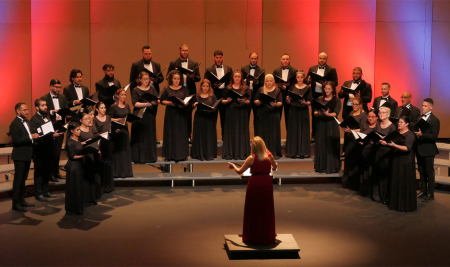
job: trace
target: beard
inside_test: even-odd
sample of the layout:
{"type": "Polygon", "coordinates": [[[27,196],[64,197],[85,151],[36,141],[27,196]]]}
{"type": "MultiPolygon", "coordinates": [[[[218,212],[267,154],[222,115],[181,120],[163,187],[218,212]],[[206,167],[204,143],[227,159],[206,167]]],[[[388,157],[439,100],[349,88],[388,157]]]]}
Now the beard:
{"type": "Polygon", "coordinates": [[[108,81],[113,81],[114,79],[114,74],[111,78],[110,76],[105,74],[105,79],[108,81]]]}
{"type": "Polygon", "coordinates": [[[39,113],[43,116],[47,116],[48,115],[48,111],[46,109],[46,111],[39,109],[39,113]]]}

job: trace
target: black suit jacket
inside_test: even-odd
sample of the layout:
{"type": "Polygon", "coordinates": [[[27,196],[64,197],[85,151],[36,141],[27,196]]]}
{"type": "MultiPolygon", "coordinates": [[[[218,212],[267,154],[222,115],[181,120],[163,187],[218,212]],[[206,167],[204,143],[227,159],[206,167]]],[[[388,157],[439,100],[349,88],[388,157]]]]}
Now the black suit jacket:
{"type": "MultiPolygon", "coordinates": [[[[189,58],[187,64],[188,62],[188,69],[192,69],[191,70],[195,69],[194,73],[195,75],[194,79],[193,79],[188,76],[187,77],[186,86],[188,90],[190,95],[195,94],[196,94],[196,85],[195,83],[200,81],[201,77],[199,71],[198,67],[197,69],[198,64],[196,61],[192,60],[189,58]]],[[[170,71],[181,68],[181,60],[182,59],[178,58],[175,60],[170,62],[170,66],[169,64],[167,75],[170,71]]],[[[183,77],[180,83],[182,86],[183,84],[183,77]]]]}
{"type": "MultiPolygon", "coordinates": [[[[104,78],[103,78],[95,84],[96,90],[98,93],[98,99],[104,103],[107,108],[108,109],[115,101],[113,97],[113,94],[108,93],[106,89],[106,88],[110,87],[106,79],[104,78]]],[[[113,80],[115,86],[119,88],[121,88],[122,87],[120,81],[116,79],[113,80]]]]}
{"type": "MultiPolygon", "coordinates": [[[[363,102],[363,107],[367,112],[367,103],[370,103],[372,99],[372,91],[371,84],[366,82],[362,79],[360,83],[358,86],[355,90],[359,90],[360,92],[360,96],[363,102]]],[[[338,95],[340,99],[344,98],[344,105],[345,107],[349,99],[349,97],[348,93],[346,93],[341,89],[338,94],[338,95]]],[[[352,86],[353,80],[349,80],[351,81],[345,81],[343,85],[344,86],[349,88],[352,86]]]]}
{"type": "MultiPolygon", "coordinates": [[[[75,106],[74,105],[73,102],[76,100],[78,100],[78,96],[76,92],[75,88],[73,84],[71,84],[65,87],[63,93],[66,98],[68,102],[68,106],[71,107],[75,106]]],[[[87,86],[81,85],[82,86],[82,90],[83,98],[89,98],[89,90],[87,86]]]]}
{"type": "MultiPolygon", "coordinates": [[[[49,157],[52,155],[53,147],[53,141],[54,139],[52,133],[47,135],[39,138],[34,141],[34,158],[39,157],[49,157]]],[[[37,133],[37,128],[46,123],[42,117],[37,113],[30,119],[31,128],[32,126],[31,133],[37,133]]],[[[47,118],[50,122],[50,118],[48,115],[47,118]]]]}
{"type": "MultiPolygon", "coordinates": [[[[33,143],[25,127],[22,122],[17,116],[12,122],[10,126],[9,132],[13,142],[13,148],[11,158],[14,160],[25,161],[29,161],[32,159],[33,151],[33,143]]],[[[28,121],[28,127],[32,134],[32,127],[28,121]]]]}
{"type": "MultiPolygon", "coordinates": [[[[51,94],[49,93],[41,97],[41,99],[46,101],[49,112],[51,111],[49,110],[55,110],[55,107],[53,103],[51,94]]],[[[59,106],[61,109],[64,108],[68,108],[68,102],[65,96],[61,94],[58,94],[58,98],[59,106]]],[[[56,122],[56,114],[52,114],[54,115],[50,115],[50,120],[51,118],[52,122],[56,122]]],[[[64,121],[65,121],[64,117],[63,120],[64,121]]]]}
{"type": "MultiPolygon", "coordinates": [[[[325,65],[324,78],[324,80],[334,82],[337,87],[338,84],[338,78],[336,69],[334,67],[327,65],[325,65]]],[[[317,73],[318,69],[319,69],[319,65],[315,65],[310,67],[308,72],[307,77],[309,77],[311,73],[312,72],[317,73]]],[[[314,98],[318,97],[320,95],[317,93],[315,93],[316,82],[312,81],[310,83],[314,98]]],[[[308,81],[304,81],[307,83],[308,83],[308,81]]]]}
{"type": "MultiPolygon", "coordinates": [[[[232,76],[230,76],[230,78],[225,80],[225,88],[221,89],[215,87],[214,84],[210,84],[213,88],[215,94],[218,99],[223,97],[224,94],[226,90],[226,88],[230,83],[231,79],[232,81],[232,76]]],[[[204,75],[204,79],[208,79],[208,80],[212,81],[213,77],[214,77],[211,73],[211,72],[215,75],[217,75],[215,64],[208,68],[207,67],[204,75]]],[[[224,71],[224,75],[228,73],[233,71],[231,67],[224,65],[223,64],[224,71]]]]}
{"type": "MultiPolygon", "coordinates": [[[[258,78],[258,82],[257,84],[253,84],[253,91],[257,91],[256,89],[260,88],[260,87],[264,86],[264,84],[265,74],[263,74],[258,78]]],[[[250,74],[250,65],[246,65],[241,68],[241,72],[243,73],[243,79],[246,79],[250,74]]],[[[256,77],[262,73],[260,72],[264,70],[260,67],[260,66],[256,65],[255,70],[254,77],[256,77]]],[[[248,82],[247,85],[249,86],[248,82]]]]}
{"type": "MultiPolygon", "coordinates": [[[[388,101],[389,107],[391,110],[391,114],[394,115],[398,106],[398,102],[390,96],[389,95],[388,101]]],[[[377,110],[379,109],[379,105],[381,101],[381,96],[374,98],[373,107],[376,111],[377,110]]]]}
{"type": "MultiPolygon", "coordinates": [[[[411,104],[409,110],[411,110],[410,116],[409,116],[411,123],[410,121],[409,128],[412,129],[413,129],[414,125],[421,119],[420,110],[416,107],[411,104]]],[[[398,106],[395,113],[395,118],[399,118],[404,107],[402,106],[398,106]]]]}
{"type": "MultiPolygon", "coordinates": [[[[132,91],[137,85],[136,78],[137,80],[139,75],[144,69],[144,63],[142,59],[141,60],[134,62],[131,67],[130,74],[129,82],[131,83],[130,88],[130,93],[132,93],[132,91]]],[[[162,75],[160,64],[153,61],[150,61],[150,62],[152,66],[153,72],[156,76],[157,73],[157,78],[153,85],[159,94],[160,90],[159,84],[164,81],[164,78],[163,73],[162,75]]]]}
{"type": "MultiPolygon", "coordinates": [[[[291,66],[290,66],[288,74],[288,79],[295,76],[298,71],[297,69],[291,66]]],[[[273,74],[274,75],[278,75],[276,76],[282,77],[282,68],[281,66],[278,68],[274,69],[273,74]]],[[[295,78],[293,78],[294,81],[295,78]]],[[[284,104],[284,99],[283,102],[284,104]]],[[[295,81],[296,83],[296,80],[295,81]]]]}
{"type": "Polygon", "coordinates": [[[432,113],[431,114],[427,120],[427,121],[430,125],[430,127],[427,131],[423,132],[422,131],[422,136],[418,138],[417,143],[417,155],[425,157],[430,156],[434,156],[439,153],[439,152],[436,145],[436,141],[438,137],[440,129],[440,122],[438,118],[432,113]]]}

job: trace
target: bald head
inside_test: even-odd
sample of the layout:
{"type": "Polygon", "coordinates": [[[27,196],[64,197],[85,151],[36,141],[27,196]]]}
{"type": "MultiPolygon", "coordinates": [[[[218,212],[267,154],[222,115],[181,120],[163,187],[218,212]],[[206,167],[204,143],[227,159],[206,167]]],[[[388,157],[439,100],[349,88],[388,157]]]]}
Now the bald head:
{"type": "Polygon", "coordinates": [[[326,65],[328,57],[328,56],[325,52],[321,52],[319,55],[318,59],[318,63],[321,67],[322,66],[326,65]]]}
{"type": "Polygon", "coordinates": [[[406,106],[411,103],[412,95],[410,92],[404,92],[401,97],[403,107],[404,106],[406,106]]]}

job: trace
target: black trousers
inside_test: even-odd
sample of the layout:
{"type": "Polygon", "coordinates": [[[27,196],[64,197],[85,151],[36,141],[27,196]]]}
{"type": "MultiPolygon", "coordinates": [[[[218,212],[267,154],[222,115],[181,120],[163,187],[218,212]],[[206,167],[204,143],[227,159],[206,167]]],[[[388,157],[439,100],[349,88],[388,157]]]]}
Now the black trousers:
{"type": "Polygon", "coordinates": [[[50,175],[59,175],[59,165],[62,147],[63,142],[64,140],[64,136],[66,135],[62,135],[54,139],[53,144],[53,156],[51,160],[50,175]]]}
{"type": "Polygon", "coordinates": [[[13,184],[13,190],[12,194],[13,200],[13,206],[18,205],[19,205],[24,202],[24,198],[26,194],[25,183],[27,179],[29,173],[31,160],[29,161],[24,161],[14,160],[14,166],[15,170],[13,184]]]}
{"type": "Polygon", "coordinates": [[[417,155],[417,159],[419,174],[420,172],[421,191],[432,196],[434,196],[435,175],[434,168],[434,156],[425,157],[417,155]]]}
{"type": "Polygon", "coordinates": [[[49,181],[51,177],[51,168],[53,161],[45,155],[37,155],[33,161],[34,161],[34,192],[36,196],[42,194],[48,193],[48,187],[49,181]]]}

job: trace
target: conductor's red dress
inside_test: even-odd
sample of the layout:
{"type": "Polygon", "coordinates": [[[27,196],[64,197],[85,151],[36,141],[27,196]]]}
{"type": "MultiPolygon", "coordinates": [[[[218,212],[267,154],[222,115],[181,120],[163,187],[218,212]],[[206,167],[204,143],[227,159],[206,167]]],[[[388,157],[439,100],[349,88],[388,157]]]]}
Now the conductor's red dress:
{"type": "MultiPolygon", "coordinates": [[[[276,232],[275,231],[275,218],[272,177],[270,176],[271,170],[271,164],[269,159],[263,161],[259,161],[257,156],[255,153],[253,164],[251,167],[251,171],[252,175],[249,180],[247,187],[244,212],[243,233],[242,239],[244,243],[254,245],[266,245],[275,243],[276,232]]],[[[270,157],[271,153],[266,152],[270,157]]]]}

